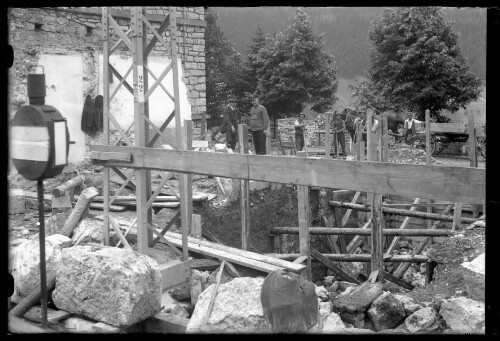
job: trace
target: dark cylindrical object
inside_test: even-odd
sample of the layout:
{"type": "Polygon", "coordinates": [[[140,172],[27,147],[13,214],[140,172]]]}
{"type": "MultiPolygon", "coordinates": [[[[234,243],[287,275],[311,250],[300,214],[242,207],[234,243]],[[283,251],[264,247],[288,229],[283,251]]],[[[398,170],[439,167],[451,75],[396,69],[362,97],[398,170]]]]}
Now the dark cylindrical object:
{"type": "Polygon", "coordinates": [[[39,220],[40,224],[39,231],[40,255],[40,269],[41,291],[42,320],[42,328],[48,328],[47,313],[47,296],[46,273],[45,248],[45,237],[44,214],[44,198],[43,183],[43,179],[39,179],[37,182],[38,202],[39,220]]]}
{"type": "Polygon", "coordinates": [[[45,78],[45,74],[27,74],[27,93],[29,100],[30,105],[41,105],[45,104],[46,91],[45,78]]]}

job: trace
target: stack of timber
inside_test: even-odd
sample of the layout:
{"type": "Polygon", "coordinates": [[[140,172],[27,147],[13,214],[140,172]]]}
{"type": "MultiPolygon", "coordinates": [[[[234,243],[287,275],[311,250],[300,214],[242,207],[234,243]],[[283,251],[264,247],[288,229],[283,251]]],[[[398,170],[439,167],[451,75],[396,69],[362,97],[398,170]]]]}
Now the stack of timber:
{"type": "MultiPolygon", "coordinates": [[[[154,200],[152,204],[152,208],[180,208],[180,203],[177,197],[172,195],[158,195],[154,200]]],[[[110,211],[123,211],[130,207],[136,207],[136,196],[117,196],[110,206],[110,211]]],[[[194,193],[192,197],[193,202],[202,202],[209,201],[216,197],[216,194],[206,193],[194,193]]],[[[103,210],[104,206],[104,196],[96,196],[90,206],[91,209],[96,209],[103,210]]],[[[75,199],[78,199],[78,196],[75,196],[75,199]]]]}
{"type": "MultiPolygon", "coordinates": [[[[220,259],[232,263],[238,264],[242,266],[268,273],[278,270],[285,270],[298,273],[305,269],[305,265],[291,262],[285,260],[277,259],[273,257],[239,249],[192,237],[188,237],[188,250],[200,254],[220,259]]],[[[177,247],[182,247],[182,235],[174,232],[166,232],[164,236],[168,241],[177,247]]]]}

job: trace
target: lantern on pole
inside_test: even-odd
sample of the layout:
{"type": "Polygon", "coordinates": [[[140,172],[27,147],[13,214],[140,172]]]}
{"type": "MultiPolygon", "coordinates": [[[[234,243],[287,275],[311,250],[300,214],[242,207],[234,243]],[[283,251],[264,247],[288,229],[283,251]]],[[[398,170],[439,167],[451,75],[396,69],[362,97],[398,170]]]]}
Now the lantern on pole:
{"type": "Polygon", "coordinates": [[[43,179],[55,176],[61,173],[68,162],[69,144],[69,134],[66,120],[56,108],[45,104],[46,89],[45,84],[45,75],[42,68],[42,73],[31,73],[27,75],[27,92],[29,99],[29,105],[23,107],[18,110],[11,121],[10,142],[10,156],[15,167],[20,175],[29,180],[36,180],[38,196],[40,256],[41,301],[42,309],[42,327],[47,329],[47,298],[46,275],[45,247],[44,212],[43,198],[44,200],[43,179]]]}

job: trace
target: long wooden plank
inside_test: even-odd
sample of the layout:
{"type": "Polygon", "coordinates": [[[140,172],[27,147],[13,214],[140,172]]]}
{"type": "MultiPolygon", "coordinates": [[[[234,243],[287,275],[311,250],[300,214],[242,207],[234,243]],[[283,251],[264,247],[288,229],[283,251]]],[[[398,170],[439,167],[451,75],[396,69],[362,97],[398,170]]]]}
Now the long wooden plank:
{"type": "MultiPolygon", "coordinates": [[[[297,186],[298,214],[298,221],[299,225],[298,229],[299,235],[299,247],[301,256],[307,256],[306,263],[306,271],[301,274],[306,280],[311,281],[312,277],[310,246],[310,240],[309,231],[308,227],[310,222],[309,186],[297,186]]],[[[307,152],[297,151],[297,157],[307,157],[307,152]]],[[[304,144],[307,145],[307,142],[304,144]]]]}
{"type": "MultiPolygon", "coordinates": [[[[387,236],[450,236],[455,233],[450,229],[410,229],[406,230],[396,229],[383,229],[383,234],[387,236]]],[[[344,228],[308,227],[309,234],[316,235],[351,235],[370,236],[371,234],[370,230],[366,228],[344,228]]],[[[270,229],[272,234],[300,234],[300,227],[274,227],[270,229]]]]}
{"type": "MultiPolygon", "coordinates": [[[[224,251],[202,245],[198,243],[188,241],[187,246],[189,250],[198,253],[218,258],[244,266],[268,273],[280,270],[284,270],[284,267],[277,266],[248,258],[224,251]]],[[[182,240],[166,235],[165,238],[170,242],[176,246],[182,247],[182,240]]]]}
{"type": "Polygon", "coordinates": [[[371,239],[371,271],[379,271],[379,277],[380,281],[383,281],[383,274],[384,270],[383,263],[383,230],[385,226],[385,220],[381,205],[382,201],[382,197],[381,194],[374,194],[372,205],[372,216],[371,239]]]}
{"type": "MultiPolygon", "coordinates": [[[[452,222],[453,218],[445,215],[433,213],[424,212],[407,210],[385,207],[382,208],[383,213],[388,214],[407,216],[412,217],[424,219],[430,219],[444,221],[448,222],[452,222]]],[[[370,205],[354,204],[332,200],[328,203],[332,206],[337,207],[352,208],[361,211],[370,212],[370,205]]],[[[461,217],[461,223],[472,223],[476,221],[476,218],[461,217]]]]}
{"type": "Polygon", "coordinates": [[[477,168],[399,164],[387,162],[328,160],[316,158],[302,158],[268,155],[253,155],[218,153],[202,151],[170,150],[155,148],[91,145],[89,151],[107,151],[128,152],[132,154],[132,162],[128,163],[114,160],[104,161],[92,160],[107,167],[111,166],[163,170],[262,181],[320,187],[349,189],[360,191],[412,197],[431,197],[437,200],[447,200],[485,204],[486,174],[485,169],[477,168]]]}
{"type": "MultiPolygon", "coordinates": [[[[54,323],[62,319],[65,319],[73,314],[63,310],[54,310],[47,307],[47,319],[48,323],[54,323]]],[[[25,313],[23,317],[31,321],[38,322],[42,322],[42,306],[34,306],[25,313]]]]}
{"type": "MultiPolygon", "coordinates": [[[[241,223],[241,238],[242,242],[241,244],[243,250],[248,250],[248,242],[250,230],[250,211],[249,188],[249,181],[244,179],[239,181],[240,185],[240,201],[241,223]]],[[[238,129],[239,151],[242,154],[248,154],[249,149],[248,146],[248,130],[246,124],[239,124],[238,129]]]]}
{"type": "MultiPolygon", "coordinates": [[[[363,240],[360,235],[356,235],[351,241],[348,245],[347,248],[348,253],[352,253],[353,252],[360,246],[363,241],[363,240]]],[[[363,226],[361,229],[362,230],[367,230],[371,225],[371,219],[368,219],[368,220],[363,226]]]]}
{"type": "MultiPolygon", "coordinates": [[[[287,269],[294,272],[299,272],[303,270],[305,266],[301,264],[295,264],[291,262],[278,260],[273,257],[267,256],[261,254],[243,250],[236,248],[198,239],[199,238],[188,237],[188,243],[192,243],[203,246],[222,251],[243,257],[254,260],[266,263],[283,268],[287,269]]],[[[166,232],[165,236],[169,240],[175,239],[176,241],[181,239],[180,233],[170,232],[166,232]]]]}
{"type": "MultiPolygon", "coordinates": [[[[332,261],[353,262],[371,262],[371,254],[323,254],[324,257],[332,261]]],[[[424,263],[429,262],[429,258],[425,256],[421,255],[393,255],[388,257],[384,257],[383,262],[402,263],[409,262],[420,263],[424,263]]],[[[271,256],[280,259],[285,260],[292,261],[301,256],[297,253],[287,254],[274,254],[266,254],[267,256],[271,256]]]]}
{"type": "Polygon", "coordinates": [[[311,256],[315,258],[324,265],[335,273],[336,276],[341,279],[346,281],[358,284],[361,284],[356,279],[345,272],[337,266],[331,262],[318,251],[313,248],[310,249],[311,255],[311,256]]]}

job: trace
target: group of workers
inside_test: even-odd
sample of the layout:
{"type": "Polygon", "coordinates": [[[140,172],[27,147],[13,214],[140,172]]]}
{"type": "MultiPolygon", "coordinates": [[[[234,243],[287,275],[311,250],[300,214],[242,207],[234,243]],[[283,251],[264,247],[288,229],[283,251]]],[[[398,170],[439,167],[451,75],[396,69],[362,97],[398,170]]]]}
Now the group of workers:
{"type": "MultiPolygon", "coordinates": [[[[362,134],[362,139],[366,144],[367,138],[367,111],[360,111],[358,115],[356,111],[350,111],[346,116],[345,122],[342,118],[340,113],[335,112],[331,125],[334,136],[333,142],[334,148],[334,153],[337,154],[338,143],[339,145],[340,143],[341,151],[338,155],[347,155],[345,149],[345,135],[344,133],[347,129],[353,143],[357,143],[357,136],[358,122],[360,122],[360,127],[362,134]]],[[[424,122],[415,119],[413,112],[407,112],[407,118],[404,122],[402,136],[406,144],[413,146],[413,141],[416,134],[416,123],[420,124],[424,122]]],[[[304,130],[306,129],[305,114],[301,112],[297,120],[294,122],[296,149],[300,151],[305,147],[304,130]]],[[[379,132],[381,115],[375,111],[372,117],[372,124],[371,133],[375,134],[379,132]]]]}
{"type": "Polygon", "coordinates": [[[269,117],[266,108],[259,103],[259,97],[254,97],[252,101],[252,106],[248,114],[249,115],[243,115],[236,106],[238,100],[233,96],[228,96],[227,105],[222,111],[222,115],[220,117],[220,133],[225,133],[227,148],[234,150],[238,141],[238,124],[245,124],[248,126],[248,130],[251,134],[251,138],[256,154],[262,155],[266,155],[266,135],[270,134],[269,117]]]}
{"type": "MultiPolygon", "coordinates": [[[[269,116],[265,107],[259,103],[259,97],[254,97],[252,101],[252,107],[247,115],[242,115],[236,105],[238,100],[233,96],[228,96],[227,105],[222,111],[220,129],[220,133],[225,133],[227,148],[235,149],[238,138],[238,124],[242,123],[247,125],[256,154],[262,155],[266,155],[266,135],[270,134],[269,116]]],[[[345,136],[344,132],[347,130],[353,142],[357,144],[357,130],[359,121],[363,141],[367,141],[367,111],[360,111],[358,116],[357,111],[349,111],[344,122],[340,113],[335,111],[331,125],[334,136],[333,143],[336,155],[339,143],[341,148],[340,155],[347,155],[345,148],[345,136]]],[[[307,128],[305,121],[305,115],[302,111],[294,122],[296,150],[302,151],[305,146],[305,131],[307,128]]],[[[406,144],[413,146],[413,141],[416,134],[416,123],[422,123],[422,121],[416,120],[412,112],[407,112],[407,118],[404,122],[403,131],[404,140],[406,144]]],[[[376,111],[374,111],[371,133],[377,134],[381,126],[380,121],[381,115],[376,111]]]]}

